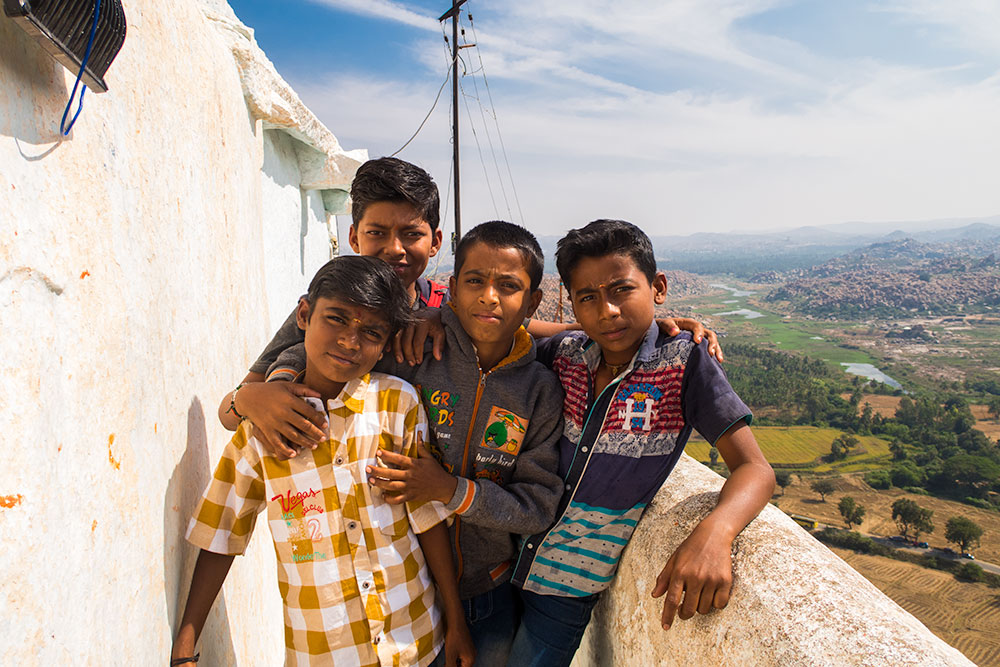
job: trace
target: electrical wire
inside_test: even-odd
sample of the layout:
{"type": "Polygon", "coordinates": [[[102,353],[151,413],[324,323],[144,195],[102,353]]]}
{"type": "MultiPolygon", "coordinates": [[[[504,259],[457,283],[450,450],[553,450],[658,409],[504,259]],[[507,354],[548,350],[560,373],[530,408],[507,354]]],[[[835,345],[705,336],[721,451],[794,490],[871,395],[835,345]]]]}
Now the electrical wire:
{"type": "Polygon", "coordinates": [[[483,123],[484,130],[488,141],[490,152],[504,204],[507,211],[508,219],[513,217],[500,169],[488,124],[486,118],[486,112],[479,94],[478,86],[474,72],[472,78],[475,94],[475,99],[478,104],[483,123]]]}
{"type": "Polygon", "coordinates": [[[493,207],[495,218],[501,218],[494,195],[492,186],[490,182],[490,176],[484,160],[476,129],[468,103],[468,95],[465,94],[464,87],[460,82],[459,86],[462,93],[463,101],[465,104],[466,112],[469,123],[476,145],[480,161],[483,168],[485,180],[493,207]]]}
{"type": "Polygon", "coordinates": [[[99,18],[99,13],[101,0],[95,0],[95,6],[90,33],[85,51],[71,94],[61,119],[60,130],[63,136],[68,136],[79,116],[82,111],[83,100],[87,87],[85,83],[80,93],[77,110],[67,127],[66,120],[70,110],[83,74],[90,58],[92,47],[95,41],[96,29],[99,18]]]}
{"type": "MultiPolygon", "coordinates": [[[[476,45],[476,51],[479,58],[480,66],[479,70],[482,72],[490,107],[492,111],[492,116],[496,125],[498,137],[502,153],[516,206],[518,210],[521,220],[521,224],[525,225],[525,220],[520,204],[506,152],[496,112],[496,107],[492,99],[491,92],[486,75],[480,49],[476,45]]],[[[468,14],[470,27],[473,33],[473,37],[474,43],[478,45],[478,38],[475,27],[473,18],[470,10],[468,14]]],[[[471,8],[471,0],[468,1],[471,8]]]]}
{"type": "Polygon", "coordinates": [[[404,150],[417,136],[424,126],[436,107],[437,104],[444,89],[451,77],[451,70],[454,59],[449,63],[447,73],[445,79],[439,89],[431,107],[412,136],[398,149],[389,156],[394,157],[404,150]]]}
{"type": "MultiPolygon", "coordinates": [[[[479,107],[492,161],[497,177],[497,181],[506,210],[508,220],[513,218],[509,202],[497,159],[496,153],[488,123],[486,119],[486,112],[479,92],[477,80],[475,75],[480,72],[484,72],[484,83],[485,77],[481,54],[479,56],[480,67],[470,72],[475,93],[474,98],[479,107]]],[[[466,45],[476,48],[478,54],[480,53],[476,42],[469,44],[467,38],[466,45]]],[[[467,37],[464,28],[460,31],[463,38],[467,37]]],[[[471,27],[473,25],[470,12],[469,17],[471,27]]],[[[496,120],[495,114],[491,111],[490,115],[496,120]]]]}

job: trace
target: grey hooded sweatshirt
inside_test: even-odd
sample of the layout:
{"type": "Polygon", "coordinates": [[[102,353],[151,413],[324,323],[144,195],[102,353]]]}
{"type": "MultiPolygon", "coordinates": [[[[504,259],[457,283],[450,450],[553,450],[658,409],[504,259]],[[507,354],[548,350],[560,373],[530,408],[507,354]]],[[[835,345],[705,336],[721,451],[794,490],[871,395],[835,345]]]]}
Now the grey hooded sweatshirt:
{"type": "MultiPolygon", "coordinates": [[[[416,386],[428,414],[432,450],[447,470],[458,477],[458,487],[446,507],[455,514],[450,530],[460,585],[460,598],[467,599],[488,591],[510,579],[516,547],[515,536],[539,533],[552,524],[564,484],[558,474],[558,444],[563,428],[563,389],[556,375],[535,359],[535,343],[523,327],[516,332],[510,353],[488,372],[481,372],[474,345],[453,310],[446,305],[440,311],[448,342],[441,362],[426,353],[422,363],[413,367],[386,357],[374,369],[406,379],[416,386]]],[[[300,370],[304,365],[301,344],[282,353],[268,371],[269,377],[282,368],[300,370]]]]}

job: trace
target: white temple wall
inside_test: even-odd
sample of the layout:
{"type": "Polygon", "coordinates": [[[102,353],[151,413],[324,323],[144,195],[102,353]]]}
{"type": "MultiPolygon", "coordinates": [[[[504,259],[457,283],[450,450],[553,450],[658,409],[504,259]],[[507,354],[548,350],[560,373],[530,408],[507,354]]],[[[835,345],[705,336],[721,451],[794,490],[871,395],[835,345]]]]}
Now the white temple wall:
{"type": "MultiPolygon", "coordinates": [[[[228,437],[215,416],[218,399],[235,385],[330,251],[326,215],[346,212],[346,190],[365,151],[346,152],[286,85],[224,2],[124,0],[129,32],[123,49],[106,76],[110,92],[85,95],[83,112],[70,136],[60,141],[57,127],[75,78],[10,19],[0,14],[0,401],[0,564],[0,646],[5,664],[163,664],[167,658],[196,552],[182,539],[185,523],[228,437]]],[[[238,560],[204,632],[202,664],[281,664],[283,643],[272,546],[262,523],[247,556],[238,560]]]]}

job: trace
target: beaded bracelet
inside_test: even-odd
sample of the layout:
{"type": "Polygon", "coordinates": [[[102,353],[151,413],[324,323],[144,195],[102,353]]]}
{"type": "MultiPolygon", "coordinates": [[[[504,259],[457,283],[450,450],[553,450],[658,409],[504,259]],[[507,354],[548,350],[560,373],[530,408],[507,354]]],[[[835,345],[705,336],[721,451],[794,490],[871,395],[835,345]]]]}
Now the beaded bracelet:
{"type": "Polygon", "coordinates": [[[241,421],[247,419],[238,412],[235,405],[235,401],[237,393],[244,385],[246,383],[240,383],[232,393],[231,398],[229,409],[226,411],[227,413],[231,412],[237,416],[241,421]]]}
{"type": "Polygon", "coordinates": [[[170,660],[170,667],[176,667],[183,664],[190,663],[197,663],[200,658],[200,653],[196,653],[194,656],[177,658],[170,660]]]}

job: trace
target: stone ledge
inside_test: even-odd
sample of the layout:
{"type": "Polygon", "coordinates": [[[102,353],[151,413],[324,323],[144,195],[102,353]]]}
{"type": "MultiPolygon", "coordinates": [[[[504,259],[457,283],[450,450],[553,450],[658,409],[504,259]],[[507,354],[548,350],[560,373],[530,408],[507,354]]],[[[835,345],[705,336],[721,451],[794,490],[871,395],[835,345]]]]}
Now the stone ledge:
{"type": "Polygon", "coordinates": [[[669,555],[713,507],[724,479],[684,454],[670,478],[651,503],[621,561],[616,580],[597,608],[573,665],[593,665],[836,665],[895,666],[906,665],[973,665],[961,653],[943,641],[775,507],[769,505],[734,542],[734,588],[727,609],[675,623],[668,633],[658,625],[663,601],[650,598],[655,579],[669,555]]]}
{"type": "MultiPolygon", "coordinates": [[[[239,74],[245,98],[252,117],[262,122],[263,128],[281,130],[298,140],[295,147],[302,179],[301,188],[311,190],[349,192],[351,182],[358,167],[369,158],[366,149],[344,151],[336,138],[304,103],[277,71],[272,63],[256,42],[252,30],[241,22],[225,0],[199,0],[205,17],[214,25],[233,55],[239,74]]],[[[340,206],[336,210],[327,209],[328,213],[349,213],[349,203],[345,196],[333,195],[323,199],[325,205],[340,206]]]]}

